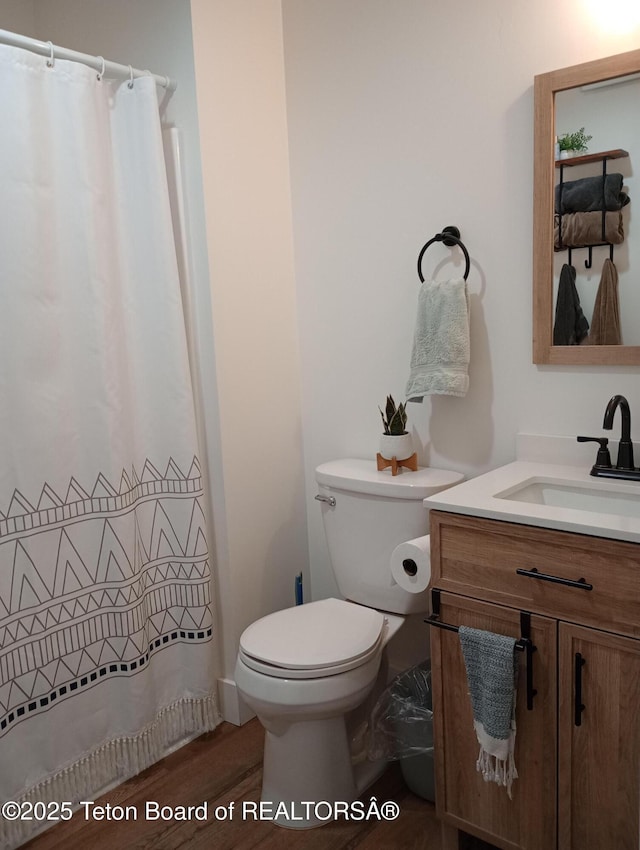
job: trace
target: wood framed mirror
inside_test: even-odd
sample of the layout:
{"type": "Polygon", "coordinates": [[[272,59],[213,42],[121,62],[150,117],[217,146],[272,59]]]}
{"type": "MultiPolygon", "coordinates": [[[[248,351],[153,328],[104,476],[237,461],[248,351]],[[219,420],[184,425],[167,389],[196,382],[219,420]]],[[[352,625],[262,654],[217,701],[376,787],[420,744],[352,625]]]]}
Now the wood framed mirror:
{"type": "MultiPolygon", "coordinates": [[[[621,79],[640,74],[640,49],[538,75],[534,79],[534,193],[533,234],[533,362],[539,364],[578,365],[640,365],[640,310],[633,320],[638,329],[637,344],[625,344],[625,333],[620,345],[571,344],[554,345],[555,294],[554,289],[554,233],[555,187],[557,179],[555,140],[562,132],[577,130],[585,121],[575,127],[556,127],[556,100],[559,93],[610,81],[622,83],[621,79]]],[[[627,151],[607,150],[600,149],[597,155],[585,156],[580,160],[602,163],[607,158],[606,154],[626,155],[627,151]]],[[[640,213],[635,218],[636,225],[627,236],[640,246],[640,213]]],[[[640,263],[632,272],[640,295],[640,263]]],[[[638,114],[638,99],[629,105],[629,114],[638,114]]],[[[632,161],[628,167],[640,172],[640,161],[632,161]]],[[[625,148],[623,133],[621,143],[610,148],[625,148]]],[[[630,201],[640,205],[640,193],[630,201]]],[[[581,258],[573,265],[584,268],[581,258]]],[[[585,248],[575,248],[577,252],[586,255],[585,248]]],[[[605,248],[600,246],[593,251],[604,252],[605,248]]],[[[597,262],[609,254],[599,254],[597,262]]],[[[621,311],[625,309],[621,293],[621,311]]],[[[592,174],[598,174],[598,164],[592,174]]]]}

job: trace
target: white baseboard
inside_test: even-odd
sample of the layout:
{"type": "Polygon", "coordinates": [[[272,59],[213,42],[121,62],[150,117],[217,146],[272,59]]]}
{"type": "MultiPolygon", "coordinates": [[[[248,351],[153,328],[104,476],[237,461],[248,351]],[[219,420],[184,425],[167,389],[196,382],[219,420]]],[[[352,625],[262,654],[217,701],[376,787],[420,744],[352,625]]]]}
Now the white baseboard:
{"type": "Polygon", "coordinates": [[[255,714],[244,701],[238,691],[235,681],[231,679],[223,678],[218,678],[218,694],[221,714],[224,720],[238,726],[243,725],[254,717],[255,714]]]}

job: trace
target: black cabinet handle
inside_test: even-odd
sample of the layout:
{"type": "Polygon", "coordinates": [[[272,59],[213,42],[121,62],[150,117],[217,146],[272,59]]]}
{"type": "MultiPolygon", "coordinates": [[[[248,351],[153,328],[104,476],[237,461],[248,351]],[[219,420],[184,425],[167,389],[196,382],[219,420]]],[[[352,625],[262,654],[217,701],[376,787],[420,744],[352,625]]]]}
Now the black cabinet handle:
{"type": "Polygon", "coordinates": [[[583,578],[576,580],[568,579],[552,575],[539,572],[535,567],[530,570],[520,569],[515,569],[518,575],[559,584],[566,586],[587,590],[589,591],[593,589],[593,585],[589,583],[583,578]]]}
{"type": "Polygon", "coordinates": [[[580,653],[576,653],[574,660],[574,725],[577,727],[581,726],[581,713],[585,710],[585,706],[582,701],[582,669],[586,662],[580,653]]]}

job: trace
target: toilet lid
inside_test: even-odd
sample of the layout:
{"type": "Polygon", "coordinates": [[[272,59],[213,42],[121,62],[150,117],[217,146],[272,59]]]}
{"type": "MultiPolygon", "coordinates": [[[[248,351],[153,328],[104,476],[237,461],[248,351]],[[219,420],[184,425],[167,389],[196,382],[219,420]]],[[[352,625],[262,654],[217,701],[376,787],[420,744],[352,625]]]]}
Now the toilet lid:
{"type": "Polygon", "coordinates": [[[328,674],[343,671],[365,661],[376,650],[381,639],[385,621],[384,616],[378,611],[338,599],[326,599],[282,610],[266,616],[249,626],[242,635],[240,641],[241,656],[250,664],[252,659],[270,667],[287,669],[293,674],[312,676],[314,671],[324,670],[328,674]]]}

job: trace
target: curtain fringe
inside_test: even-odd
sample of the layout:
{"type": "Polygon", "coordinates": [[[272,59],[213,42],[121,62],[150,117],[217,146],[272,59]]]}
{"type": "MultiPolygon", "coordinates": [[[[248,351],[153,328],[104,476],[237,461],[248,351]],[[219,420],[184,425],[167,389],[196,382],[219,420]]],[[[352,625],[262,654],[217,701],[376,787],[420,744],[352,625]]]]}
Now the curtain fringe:
{"type": "MultiPolygon", "coordinates": [[[[187,698],[179,700],[159,712],[154,720],[135,736],[118,738],[108,742],[71,765],[35,785],[15,800],[19,803],[41,801],[45,803],[70,801],[75,810],[81,800],[91,800],[106,787],[123,781],[139,773],[166,755],[171,746],[190,735],[201,734],[214,729],[221,721],[215,697],[209,696],[201,699],[187,698]]],[[[11,850],[26,841],[42,828],[43,823],[36,821],[7,821],[0,818],[0,849],[11,850]]]]}

